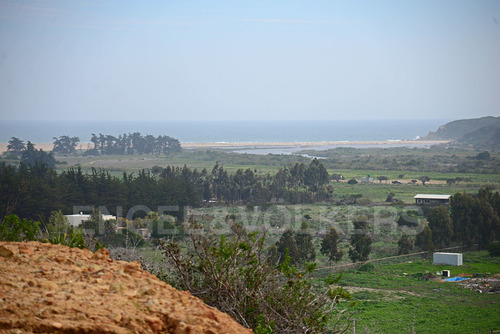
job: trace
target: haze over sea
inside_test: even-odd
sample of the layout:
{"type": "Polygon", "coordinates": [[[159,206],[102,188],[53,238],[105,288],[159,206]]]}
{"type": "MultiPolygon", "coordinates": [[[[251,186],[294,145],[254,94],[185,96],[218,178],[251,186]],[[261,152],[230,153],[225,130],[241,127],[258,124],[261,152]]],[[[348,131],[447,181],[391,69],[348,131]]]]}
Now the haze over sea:
{"type": "Polygon", "coordinates": [[[414,139],[419,136],[423,137],[430,131],[435,131],[439,126],[451,121],[444,119],[417,120],[359,120],[293,121],[143,121],[0,121],[0,142],[6,143],[12,136],[35,143],[48,143],[53,141],[53,137],[58,137],[64,135],[79,137],[81,142],[90,142],[91,133],[117,136],[124,133],[140,132],[141,134],[166,135],[179,139],[182,143],[207,143],[222,142],[235,143],[258,142],[319,142],[342,141],[373,141],[414,139]]]}

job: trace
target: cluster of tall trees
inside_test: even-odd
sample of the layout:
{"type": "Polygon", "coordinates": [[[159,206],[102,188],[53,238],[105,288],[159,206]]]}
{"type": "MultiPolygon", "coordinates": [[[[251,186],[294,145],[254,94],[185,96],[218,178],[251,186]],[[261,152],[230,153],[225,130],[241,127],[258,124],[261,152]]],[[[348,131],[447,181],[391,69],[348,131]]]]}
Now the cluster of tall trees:
{"type": "Polygon", "coordinates": [[[56,160],[52,152],[47,152],[41,149],[35,149],[35,145],[28,141],[25,148],[20,152],[20,162],[26,166],[31,167],[36,164],[40,164],[44,165],[48,168],[55,168],[56,160]]]}
{"type": "Polygon", "coordinates": [[[7,146],[8,151],[12,156],[13,154],[16,159],[20,159],[21,163],[29,167],[33,166],[36,163],[46,164],[49,168],[55,168],[56,161],[52,152],[47,152],[40,149],[36,149],[34,144],[29,141],[25,144],[23,141],[16,137],[12,137],[7,146]]]}
{"type": "Polygon", "coordinates": [[[156,137],[152,135],[142,135],[138,132],[133,132],[135,133],[124,134],[117,137],[110,135],[97,134],[92,134],[91,141],[94,145],[93,149],[89,150],[88,154],[94,153],[119,155],[136,153],[141,155],[146,154],[156,155],[167,154],[181,151],[181,146],[179,140],[165,135],[160,135],[156,137]]]}
{"type": "Polygon", "coordinates": [[[270,202],[273,200],[282,201],[290,203],[305,203],[317,200],[325,200],[331,197],[334,189],[327,186],[329,179],[329,175],[322,163],[317,159],[313,159],[307,168],[304,163],[297,163],[290,167],[280,168],[276,174],[272,176],[268,174],[263,176],[255,174],[251,169],[244,170],[240,169],[233,175],[229,175],[222,165],[217,163],[214,167],[209,177],[204,179],[206,186],[203,193],[203,199],[207,200],[212,197],[229,202],[236,202],[257,203],[270,202]]]}
{"type": "Polygon", "coordinates": [[[477,245],[478,248],[485,249],[487,245],[496,240],[500,234],[500,195],[498,191],[494,193],[488,188],[481,188],[475,196],[467,193],[457,193],[452,196],[449,208],[444,206],[434,208],[427,216],[428,225],[424,226],[423,231],[416,236],[415,244],[422,249],[431,251],[435,249],[444,248],[455,244],[457,245],[470,246],[477,245]]]}
{"type": "Polygon", "coordinates": [[[285,259],[289,258],[291,265],[303,266],[307,262],[313,262],[316,258],[315,248],[313,242],[313,237],[308,225],[305,221],[303,221],[300,230],[297,232],[291,229],[285,230],[278,241],[268,249],[268,256],[273,264],[282,263],[285,259]]]}
{"type": "MultiPolygon", "coordinates": [[[[272,263],[282,263],[284,259],[289,258],[290,264],[302,267],[307,263],[315,262],[316,256],[316,252],[314,244],[314,238],[308,226],[307,222],[303,221],[299,230],[297,231],[290,229],[285,230],[278,241],[268,249],[268,255],[272,263]]],[[[354,262],[364,261],[368,260],[372,249],[372,238],[370,234],[370,229],[368,221],[368,217],[362,215],[357,217],[353,220],[354,228],[354,232],[350,238],[350,244],[348,254],[349,258],[354,262]]],[[[341,240],[339,232],[336,228],[332,227],[325,232],[321,239],[321,244],[320,253],[328,257],[329,261],[339,262],[343,257],[344,251],[338,246],[341,240]]]]}
{"type": "MultiPolygon", "coordinates": [[[[91,149],[87,150],[85,154],[89,155],[108,154],[106,155],[145,154],[157,155],[173,153],[181,151],[181,145],[179,140],[165,135],[160,135],[156,137],[152,135],[142,135],[138,132],[124,134],[117,137],[112,135],[92,134],[91,141],[95,146],[91,149]]],[[[81,138],[64,135],[59,137],[53,137],[53,147],[52,152],[58,154],[75,154],[77,146],[81,138]]],[[[27,149],[27,145],[20,139],[16,137],[12,137],[7,146],[8,152],[16,154],[20,154],[27,149]]]]}
{"type": "Polygon", "coordinates": [[[58,137],[53,137],[54,141],[53,144],[53,148],[52,152],[54,153],[63,154],[72,154],[76,152],[76,147],[80,140],[78,137],[70,137],[66,135],[64,135],[57,138],[58,137]]]}
{"type": "MultiPolygon", "coordinates": [[[[225,168],[217,163],[211,171],[176,167],[168,167],[156,170],[156,174],[145,170],[137,174],[124,172],[121,177],[112,176],[107,170],[93,169],[87,173],[83,172],[80,167],[74,168],[58,173],[52,168],[55,163],[46,164],[45,159],[36,159],[44,151],[36,151],[28,142],[26,163],[21,163],[17,166],[8,165],[4,163],[0,165],[0,218],[13,213],[23,217],[37,219],[41,216],[48,217],[51,211],[61,209],[66,213],[72,213],[74,206],[94,205],[107,207],[110,213],[114,214],[117,207],[122,207],[125,212],[133,206],[142,205],[154,210],[159,206],[174,205],[179,207],[200,205],[203,199],[206,202],[215,199],[225,202],[259,204],[270,202],[278,197],[294,203],[310,202],[316,199],[323,200],[331,195],[324,187],[328,181],[328,174],[320,162],[315,158],[307,168],[302,164],[294,166],[289,170],[299,169],[305,171],[297,177],[290,173],[288,168],[281,169],[277,175],[257,175],[251,169],[239,170],[230,176],[225,168]]],[[[46,154],[53,159],[51,153],[46,154]]]]}
{"type": "MultiPolygon", "coordinates": [[[[154,210],[159,206],[168,205],[181,207],[199,205],[200,198],[197,190],[192,182],[176,175],[155,178],[144,170],[137,175],[123,173],[121,178],[110,175],[107,171],[94,169],[89,173],[83,173],[80,168],[71,168],[66,171],[59,173],[42,163],[38,162],[30,166],[21,163],[18,167],[8,165],[4,163],[0,164],[0,219],[10,214],[16,214],[23,218],[40,219],[49,217],[51,212],[60,209],[66,214],[73,213],[75,206],[105,206],[110,214],[116,214],[117,207],[122,207],[123,213],[127,213],[129,209],[137,205],[142,205],[154,210]]],[[[182,211],[171,213],[182,215],[182,211]]]]}

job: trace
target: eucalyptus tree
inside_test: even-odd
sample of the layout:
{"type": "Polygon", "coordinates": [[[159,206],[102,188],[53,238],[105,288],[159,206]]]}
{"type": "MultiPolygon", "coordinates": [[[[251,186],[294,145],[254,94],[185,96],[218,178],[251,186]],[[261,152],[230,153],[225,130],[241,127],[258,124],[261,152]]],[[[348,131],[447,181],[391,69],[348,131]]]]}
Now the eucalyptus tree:
{"type": "Polygon", "coordinates": [[[11,137],[11,140],[8,141],[7,150],[10,152],[16,153],[18,154],[22,152],[26,147],[24,143],[21,139],[15,137],[11,137]]]}

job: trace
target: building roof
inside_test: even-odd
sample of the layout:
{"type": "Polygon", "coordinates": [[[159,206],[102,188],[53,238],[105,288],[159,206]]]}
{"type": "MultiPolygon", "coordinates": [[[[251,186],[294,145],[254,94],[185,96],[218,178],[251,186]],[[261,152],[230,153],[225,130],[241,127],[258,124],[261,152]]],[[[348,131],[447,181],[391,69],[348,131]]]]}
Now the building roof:
{"type": "MultiPolygon", "coordinates": [[[[91,216],[90,214],[74,214],[72,215],[65,215],[67,218],[69,223],[73,226],[77,226],[84,222],[85,221],[89,220],[91,216]]],[[[102,215],[102,217],[104,221],[111,220],[116,220],[116,216],[110,215],[102,215]]]]}
{"type": "Polygon", "coordinates": [[[451,195],[444,195],[426,194],[418,194],[414,196],[414,199],[435,199],[446,200],[451,198],[451,195]]]}

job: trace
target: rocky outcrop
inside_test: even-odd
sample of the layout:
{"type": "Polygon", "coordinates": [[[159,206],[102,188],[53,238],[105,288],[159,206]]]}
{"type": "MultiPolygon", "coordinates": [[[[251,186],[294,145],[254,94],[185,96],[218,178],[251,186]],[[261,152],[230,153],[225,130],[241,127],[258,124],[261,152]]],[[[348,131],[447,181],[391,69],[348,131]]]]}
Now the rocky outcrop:
{"type": "Polygon", "coordinates": [[[19,243],[0,242],[0,332],[17,333],[35,332],[82,333],[252,333],[229,316],[207,305],[187,292],[178,291],[149,273],[142,270],[139,262],[116,261],[109,258],[109,252],[103,249],[95,253],[85,250],[35,242],[19,243]]]}

